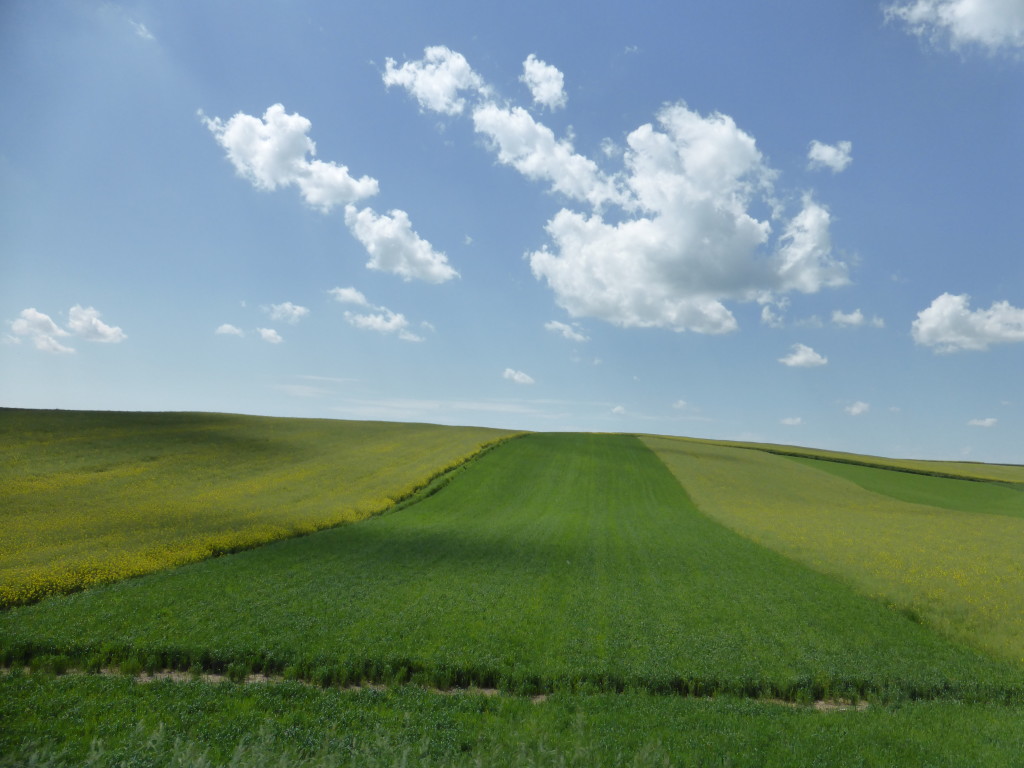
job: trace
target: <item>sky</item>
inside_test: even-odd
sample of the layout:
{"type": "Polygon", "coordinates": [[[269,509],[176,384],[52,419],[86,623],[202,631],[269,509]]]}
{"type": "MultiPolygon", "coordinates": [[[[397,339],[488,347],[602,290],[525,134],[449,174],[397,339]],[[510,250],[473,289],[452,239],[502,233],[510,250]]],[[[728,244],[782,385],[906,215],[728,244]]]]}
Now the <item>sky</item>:
{"type": "Polygon", "coordinates": [[[1024,463],[1024,0],[794,0],[784,5],[745,0],[661,3],[293,2],[117,2],[5,0],[0,18],[0,405],[7,407],[218,412],[490,426],[515,429],[635,432],[784,443],[896,457],[1024,463]]]}

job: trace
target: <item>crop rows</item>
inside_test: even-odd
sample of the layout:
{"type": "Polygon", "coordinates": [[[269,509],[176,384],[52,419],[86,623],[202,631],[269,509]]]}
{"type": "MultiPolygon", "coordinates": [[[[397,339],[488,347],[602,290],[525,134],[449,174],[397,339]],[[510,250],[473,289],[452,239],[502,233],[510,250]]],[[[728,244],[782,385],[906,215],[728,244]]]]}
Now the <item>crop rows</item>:
{"type": "Polygon", "coordinates": [[[758,451],[695,443],[674,438],[645,438],[645,442],[665,461],[704,513],[759,543],[858,586],[864,592],[949,635],[1018,663],[1024,663],[1024,492],[1011,486],[961,481],[793,459],[758,451]]]}
{"type": "Polygon", "coordinates": [[[787,699],[850,698],[1019,701],[1024,693],[1024,669],[952,643],[897,611],[735,534],[698,511],[679,482],[641,441],[628,436],[528,435],[500,446],[472,463],[448,488],[404,510],[348,526],[0,613],[0,661],[19,665],[47,655],[71,666],[191,669],[232,673],[267,672],[333,685],[369,682],[447,687],[472,685],[522,693],[638,690],[703,696],[726,694],[787,699]]]}

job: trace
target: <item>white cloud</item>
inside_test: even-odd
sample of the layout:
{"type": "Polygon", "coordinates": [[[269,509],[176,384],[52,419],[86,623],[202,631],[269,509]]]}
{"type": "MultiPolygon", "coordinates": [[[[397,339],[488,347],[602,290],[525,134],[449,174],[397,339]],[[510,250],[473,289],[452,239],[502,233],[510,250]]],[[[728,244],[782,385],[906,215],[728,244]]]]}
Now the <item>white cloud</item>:
{"type": "Polygon", "coordinates": [[[128,20],[137,36],[145,40],[150,41],[155,40],[154,36],[148,29],[144,23],[128,20]]]}
{"type": "Polygon", "coordinates": [[[265,111],[262,119],[240,112],[225,122],[219,118],[208,118],[200,112],[201,119],[227,153],[238,174],[260,189],[273,190],[280,186],[297,186],[307,204],[326,213],[337,205],[344,205],[378,193],[379,187],[377,180],[368,176],[353,179],[346,166],[308,158],[316,155],[316,145],[308,135],[312,122],[298,113],[287,114],[282,104],[274,104],[265,111]]]}
{"type": "Polygon", "coordinates": [[[626,413],[626,409],[620,405],[615,405],[611,410],[612,413],[616,415],[623,415],[626,413]]]}
{"type": "MultiPolygon", "coordinates": [[[[338,302],[367,308],[369,311],[365,313],[345,312],[344,317],[350,325],[363,330],[369,330],[384,334],[395,334],[402,340],[419,343],[425,339],[409,331],[409,321],[403,314],[395,312],[386,307],[372,305],[363,294],[353,287],[345,288],[337,287],[328,291],[338,302]]],[[[424,322],[420,325],[427,330],[434,330],[430,323],[424,322]]]]}
{"type": "Polygon", "coordinates": [[[834,173],[838,173],[844,170],[852,161],[852,143],[848,141],[841,141],[834,145],[828,145],[814,139],[811,143],[808,153],[808,169],[828,168],[834,173]]]}
{"type": "Polygon", "coordinates": [[[955,295],[945,293],[933,300],[929,307],[919,312],[912,326],[912,336],[918,344],[934,347],[936,351],[945,353],[966,350],[985,350],[992,344],[1024,341],[1024,309],[1013,307],[1007,301],[995,302],[986,310],[973,310],[969,308],[970,298],[967,294],[955,295]]]}
{"type": "Polygon", "coordinates": [[[896,19],[905,23],[912,33],[936,42],[947,41],[953,49],[977,45],[993,53],[1003,49],[1024,49],[1024,4],[1017,0],[910,0],[909,2],[895,3],[885,8],[886,19],[896,19]]]}
{"type": "Polygon", "coordinates": [[[781,419],[780,423],[787,426],[799,426],[803,424],[803,420],[802,417],[787,417],[781,419]]]}
{"type": "Polygon", "coordinates": [[[818,353],[810,347],[800,343],[792,345],[792,352],[788,355],[777,360],[787,366],[794,367],[813,367],[822,366],[827,364],[827,358],[818,353]]]}
{"type": "Polygon", "coordinates": [[[998,421],[996,418],[988,417],[990,418],[972,419],[967,422],[968,426],[986,427],[986,428],[995,426],[998,421]]]}
{"type": "Polygon", "coordinates": [[[403,314],[394,312],[384,307],[379,307],[373,312],[365,314],[358,314],[348,311],[344,313],[345,320],[355,327],[365,330],[370,330],[384,334],[396,334],[402,340],[413,342],[420,342],[424,339],[408,330],[409,322],[403,314]]]}
{"type": "Polygon", "coordinates": [[[89,341],[105,343],[119,343],[127,338],[121,328],[109,326],[100,320],[100,313],[93,307],[84,308],[79,305],[75,305],[69,311],[68,327],[72,333],[89,341]]]}
{"type": "Polygon", "coordinates": [[[844,408],[846,413],[852,416],[857,416],[866,413],[870,410],[870,405],[862,401],[857,401],[844,408]]]}
{"type": "Polygon", "coordinates": [[[558,333],[566,339],[580,343],[588,341],[588,337],[582,333],[577,324],[568,324],[557,321],[550,321],[543,326],[551,332],[558,333]]]}
{"type": "Polygon", "coordinates": [[[462,54],[452,51],[443,45],[425,48],[423,60],[406,62],[400,67],[396,67],[396,61],[388,57],[383,80],[386,86],[398,85],[404,88],[417,99],[421,108],[452,115],[463,112],[465,101],[459,94],[463,91],[487,92],[487,88],[482,78],[474,72],[462,54]]]}
{"type": "Polygon", "coordinates": [[[567,98],[564,88],[564,78],[561,71],[530,54],[523,63],[523,75],[519,78],[530,88],[534,103],[544,106],[551,110],[565,107],[567,98]]]}
{"type": "Polygon", "coordinates": [[[18,319],[11,322],[11,328],[16,337],[24,336],[31,340],[38,350],[54,353],[75,353],[74,349],[62,344],[56,339],[69,336],[68,332],[58,326],[51,317],[32,308],[26,308],[20,312],[18,319]]]}
{"type": "Polygon", "coordinates": [[[359,306],[370,306],[365,296],[359,291],[353,287],[344,288],[336,287],[328,292],[340,303],[353,304],[359,306]]]}
{"type": "Polygon", "coordinates": [[[283,338],[279,335],[277,331],[273,329],[263,328],[257,328],[257,332],[259,333],[262,340],[268,343],[277,344],[283,342],[283,338]]]}
{"type": "Polygon", "coordinates": [[[216,329],[215,333],[221,335],[227,335],[244,336],[244,331],[241,329],[231,324],[222,324],[216,329]]]}
{"type": "Polygon", "coordinates": [[[772,328],[780,328],[784,326],[784,314],[789,304],[789,300],[784,298],[778,301],[765,303],[762,307],[761,316],[761,323],[772,328]]]}
{"type": "Polygon", "coordinates": [[[296,305],[290,302],[283,302],[285,303],[271,305],[269,309],[271,319],[276,320],[281,320],[293,324],[297,323],[299,320],[309,314],[309,308],[296,305]]]}
{"type": "Polygon", "coordinates": [[[355,206],[350,205],[345,208],[345,221],[352,233],[363,245],[371,256],[367,267],[396,274],[408,281],[414,278],[433,283],[441,283],[459,275],[449,264],[445,254],[434,250],[430,243],[422,238],[413,230],[408,216],[404,211],[395,209],[387,215],[379,215],[370,207],[357,211],[355,206]]]}
{"type": "Polygon", "coordinates": [[[865,321],[865,317],[859,308],[850,313],[844,313],[838,309],[832,312],[832,322],[837,325],[851,327],[855,327],[863,325],[865,321]]]}
{"type": "MultiPolygon", "coordinates": [[[[464,101],[454,106],[457,93],[472,88],[482,95],[471,110],[475,130],[488,139],[498,161],[590,210],[561,209],[545,224],[550,243],[528,255],[534,275],[553,290],[557,303],[574,317],[595,317],[623,327],[653,327],[721,334],[739,327],[725,301],[771,301],[791,292],[813,293],[848,282],[846,265],[833,256],[830,234],[831,216],[827,207],[804,194],[799,212],[787,217],[773,186],[778,173],[767,165],[752,136],[739,129],[732,118],[719,112],[704,116],[680,103],[665,105],[657,114],[656,125],[644,124],[628,135],[620,173],[606,173],[593,160],[576,152],[570,138],[560,139],[522,107],[496,103],[475,77],[470,87],[445,89],[437,110],[463,111],[464,101]]],[[[418,73],[426,62],[414,62],[388,71],[418,73]]],[[[416,80],[411,73],[405,86],[416,93],[416,80]]],[[[456,55],[444,48],[444,61],[456,55]]],[[[605,142],[606,154],[614,148],[605,142]]]]}
{"type": "MultiPolygon", "coordinates": [[[[847,282],[845,266],[831,256],[828,210],[805,195],[802,210],[787,223],[773,250],[768,244],[773,226],[751,214],[754,204],[774,205],[771,190],[775,172],[766,166],[751,137],[740,130],[728,116],[714,114],[706,118],[680,104],[666,106],[658,115],[660,130],[645,124],[630,134],[624,160],[634,200],[624,208],[645,212],[610,224],[598,213],[587,216],[563,208],[546,226],[553,245],[529,255],[533,272],[554,290],[558,303],[576,317],[594,316],[625,327],[655,327],[723,334],[739,327],[725,300],[752,301],[795,290],[810,293],[847,282]]],[[[765,319],[772,323],[777,316],[770,310],[765,319]]]]}
{"type": "Polygon", "coordinates": [[[532,377],[525,373],[511,368],[506,368],[502,375],[504,379],[513,381],[518,384],[527,385],[535,384],[535,380],[532,377]]]}
{"type": "Polygon", "coordinates": [[[488,101],[472,111],[475,130],[489,139],[500,163],[512,166],[528,179],[549,182],[553,191],[598,207],[607,203],[625,200],[624,193],[618,189],[616,181],[603,173],[594,161],[576,153],[570,141],[556,139],[551,129],[535,120],[526,110],[520,107],[504,107],[488,101]]]}

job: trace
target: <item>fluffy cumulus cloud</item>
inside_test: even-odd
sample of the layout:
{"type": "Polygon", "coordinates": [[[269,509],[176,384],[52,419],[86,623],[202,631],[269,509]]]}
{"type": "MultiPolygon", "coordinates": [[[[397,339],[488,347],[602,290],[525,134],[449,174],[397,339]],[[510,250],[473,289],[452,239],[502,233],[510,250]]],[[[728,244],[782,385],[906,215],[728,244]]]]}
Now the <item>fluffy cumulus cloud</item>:
{"type": "Polygon", "coordinates": [[[852,161],[852,143],[848,141],[841,141],[834,145],[829,145],[815,140],[811,142],[808,153],[809,169],[828,168],[834,173],[842,172],[852,161]]]}
{"type": "Polygon", "coordinates": [[[530,376],[524,372],[510,368],[506,368],[502,375],[504,379],[509,380],[522,385],[530,385],[535,383],[535,380],[530,376]]]}
{"type": "Polygon", "coordinates": [[[492,102],[486,102],[475,108],[472,114],[475,130],[487,138],[500,163],[512,166],[528,179],[547,182],[552,190],[573,199],[599,207],[611,202],[621,202],[626,199],[615,180],[602,172],[594,161],[576,152],[570,140],[557,138],[550,128],[534,119],[532,115],[520,106],[502,106],[492,102]]]}
{"type": "Polygon", "coordinates": [[[404,315],[393,311],[386,307],[373,305],[362,293],[353,287],[344,288],[336,287],[329,292],[337,302],[365,308],[364,312],[345,311],[344,315],[346,322],[359,329],[372,331],[386,335],[393,334],[405,341],[420,342],[423,338],[409,330],[410,323],[404,315]]]}
{"type": "MultiPolygon", "coordinates": [[[[486,87],[473,86],[477,94],[471,113],[475,130],[486,138],[499,163],[510,166],[527,178],[542,183],[580,208],[563,207],[547,223],[548,245],[528,255],[533,273],[553,290],[557,303],[575,317],[594,317],[625,327],[655,327],[711,333],[732,332],[738,325],[726,301],[777,301],[788,292],[812,293],[848,282],[846,265],[833,254],[830,233],[831,217],[828,208],[805,193],[796,212],[787,216],[774,188],[778,173],[767,165],[753,137],[741,130],[731,117],[716,112],[705,116],[681,103],[666,105],[658,112],[655,123],[644,124],[629,134],[621,157],[622,171],[607,173],[521,107],[497,102],[486,87]]],[[[416,71],[430,63],[426,59],[405,65],[416,71]]],[[[403,85],[417,95],[414,79],[403,85]]]]}
{"type": "Polygon", "coordinates": [[[283,342],[283,339],[276,330],[267,328],[257,328],[257,331],[263,341],[272,344],[278,344],[283,342]]]}
{"type": "Polygon", "coordinates": [[[118,343],[128,338],[120,327],[107,325],[100,318],[101,313],[94,308],[75,305],[69,309],[67,327],[63,329],[48,315],[33,308],[22,310],[17,319],[10,324],[14,340],[29,339],[38,350],[54,353],[74,353],[75,349],[62,343],[57,339],[77,337],[87,341],[103,343],[118,343]]]}
{"type": "Polygon", "coordinates": [[[865,317],[859,308],[850,313],[844,313],[838,309],[832,312],[832,322],[837,325],[848,327],[855,327],[863,325],[865,321],[865,317]]]}
{"type": "Polygon", "coordinates": [[[442,45],[425,48],[423,59],[404,63],[401,67],[396,66],[396,61],[388,57],[383,80],[388,87],[396,85],[404,88],[417,99],[421,108],[452,115],[461,113],[465,106],[465,100],[460,94],[465,91],[487,91],[484,81],[470,66],[464,56],[442,45]]]}
{"type": "Polygon", "coordinates": [[[352,234],[363,244],[370,256],[367,266],[372,269],[394,273],[406,280],[417,279],[432,283],[444,282],[459,275],[450,265],[445,254],[434,250],[431,244],[413,230],[408,215],[402,210],[393,210],[387,215],[379,215],[369,207],[359,210],[350,205],[345,208],[345,220],[352,234]]]}
{"type": "Polygon", "coordinates": [[[216,329],[215,333],[219,335],[244,336],[244,331],[241,329],[231,324],[222,324],[216,329]]]}
{"type": "Polygon", "coordinates": [[[118,343],[124,340],[126,336],[120,327],[112,327],[100,321],[100,313],[93,307],[84,308],[79,305],[76,305],[69,310],[68,328],[75,335],[89,341],[105,343],[118,343]]]}
{"type": "Polygon", "coordinates": [[[930,306],[918,313],[917,318],[912,325],[912,336],[918,344],[932,347],[938,352],[947,353],[968,350],[986,350],[991,344],[1017,342],[1024,342],[1024,310],[1010,305],[1007,301],[995,302],[987,309],[970,310],[970,296],[945,293],[933,300],[930,306]]]}
{"type": "Polygon", "coordinates": [[[16,338],[24,337],[31,341],[38,350],[54,353],[74,353],[74,349],[61,343],[58,339],[69,336],[69,332],[57,325],[51,317],[32,308],[26,308],[20,313],[18,318],[11,323],[11,329],[16,338]]]}
{"type": "Polygon", "coordinates": [[[947,41],[954,48],[977,46],[994,53],[1001,50],[1024,51],[1024,4],[1017,0],[911,0],[892,4],[886,8],[886,18],[904,23],[915,34],[936,42],[947,41]]]}
{"type": "Polygon", "coordinates": [[[568,324],[557,321],[550,321],[544,325],[547,330],[560,335],[565,339],[581,343],[588,341],[588,337],[582,332],[577,324],[568,324]]]}
{"type": "Polygon", "coordinates": [[[523,74],[520,78],[530,89],[534,103],[552,110],[565,107],[567,99],[564,89],[564,78],[562,72],[555,67],[537,58],[534,54],[530,54],[523,63],[523,74]]]}
{"type": "Polygon", "coordinates": [[[238,173],[260,189],[273,190],[279,187],[297,186],[306,203],[324,212],[378,193],[379,187],[377,180],[365,175],[357,179],[351,176],[346,166],[315,159],[316,145],[308,135],[312,122],[298,113],[288,114],[282,104],[274,104],[267,109],[262,118],[239,112],[227,121],[200,115],[203,122],[223,148],[238,173]]]}
{"type": "Polygon", "coordinates": [[[819,367],[827,364],[827,358],[818,353],[812,348],[801,343],[797,343],[792,346],[790,354],[778,359],[780,363],[790,367],[819,367]]]}

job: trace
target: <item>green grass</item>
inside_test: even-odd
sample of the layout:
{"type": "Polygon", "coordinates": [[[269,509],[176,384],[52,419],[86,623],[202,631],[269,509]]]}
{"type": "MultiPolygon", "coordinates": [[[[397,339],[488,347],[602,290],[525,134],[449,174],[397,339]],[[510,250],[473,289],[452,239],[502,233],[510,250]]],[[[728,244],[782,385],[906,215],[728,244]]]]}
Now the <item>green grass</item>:
{"type": "Polygon", "coordinates": [[[384,510],[444,470],[476,453],[483,445],[510,435],[507,431],[425,425],[267,418],[213,414],[39,411],[0,409],[0,590],[0,608],[164,568],[367,517],[384,510]]]}
{"type": "Polygon", "coordinates": [[[817,712],[811,708],[732,698],[692,699],[640,693],[554,696],[539,704],[524,698],[467,694],[447,696],[408,687],[385,690],[321,690],[296,684],[252,685],[159,682],[138,683],[126,678],[30,676],[0,680],[0,766],[176,766],[188,765],[248,767],[407,766],[677,766],[829,766],[1020,766],[1024,760],[1024,708],[951,702],[920,702],[856,711],[817,712]]]}
{"type": "Polygon", "coordinates": [[[791,460],[854,482],[863,489],[902,501],[961,511],[1014,516],[1024,518],[1024,485],[977,481],[906,473],[853,464],[795,457],[791,460]]]}
{"type": "Polygon", "coordinates": [[[898,459],[787,445],[685,438],[687,442],[712,446],[746,449],[784,456],[815,459],[842,464],[850,464],[922,475],[1024,485],[1024,465],[928,460],[898,459]]]}
{"type": "Polygon", "coordinates": [[[1019,699],[1024,691],[1024,671],[953,644],[892,609],[731,532],[697,511],[673,475],[638,439],[629,436],[529,435],[499,446],[470,465],[447,488],[411,507],[361,523],[0,613],[0,650],[8,662],[23,662],[43,654],[66,656],[74,666],[126,662],[147,667],[227,669],[233,665],[340,684],[364,681],[493,687],[516,692],[640,690],[697,695],[720,694],[807,699],[830,697],[1019,699]]]}
{"type": "Polygon", "coordinates": [[[822,462],[803,462],[765,452],[669,438],[644,438],[692,495],[700,510],[752,540],[859,587],[861,591],[893,605],[950,636],[1021,664],[1024,660],[1024,518],[1009,513],[1019,491],[1009,487],[874,470],[822,462]],[[942,508],[909,501],[930,499],[945,492],[947,501],[942,508]],[[986,514],[981,510],[995,498],[1003,505],[1001,514],[986,514]]]}

